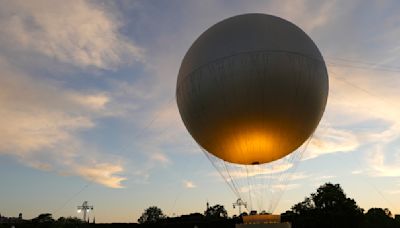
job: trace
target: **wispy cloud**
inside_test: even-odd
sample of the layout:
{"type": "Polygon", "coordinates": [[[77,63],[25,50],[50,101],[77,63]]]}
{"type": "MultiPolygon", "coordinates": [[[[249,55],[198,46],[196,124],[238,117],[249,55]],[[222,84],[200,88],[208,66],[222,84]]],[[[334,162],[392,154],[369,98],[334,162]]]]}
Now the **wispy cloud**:
{"type": "MultiPolygon", "coordinates": [[[[137,167],[133,171],[133,176],[135,176],[135,183],[145,184],[149,183],[149,179],[153,171],[159,169],[170,168],[173,163],[166,153],[162,152],[158,146],[141,144],[143,145],[137,147],[139,151],[136,151],[135,156],[139,159],[135,159],[134,164],[137,167]]],[[[129,158],[126,154],[124,158],[129,158]]]]}
{"type": "Polygon", "coordinates": [[[318,129],[314,134],[303,157],[303,160],[311,159],[326,154],[341,152],[351,152],[357,149],[361,144],[357,138],[356,134],[348,130],[342,130],[338,128],[334,128],[322,125],[318,129]]]}
{"type": "Polygon", "coordinates": [[[314,179],[318,181],[322,181],[322,180],[326,181],[327,180],[331,180],[337,177],[333,175],[324,175],[322,176],[316,176],[314,179]]]}
{"type": "Polygon", "coordinates": [[[290,181],[302,180],[310,177],[310,175],[303,172],[295,172],[297,173],[293,173],[286,179],[290,181]]]}
{"type": "MultiPolygon", "coordinates": [[[[0,153],[12,156],[25,165],[42,170],[56,172],[62,175],[76,175],[97,183],[114,188],[122,187],[122,183],[126,178],[121,175],[125,172],[123,163],[119,162],[120,158],[112,158],[80,137],[81,131],[88,131],[96,126],[101,117],[120,115],[126,108],[115,91],[104,91],[93,89],[82,91],[65,87],[64,83],[50,78],[55,75],[63,75],[67,69],[71,71],[88,72],[91,68],[100,69],[116,69],[120,66],[135,63],[145,63],[144,49],[135,44],[132,37],[128,38],[119,31],[124,25],[117,9],[105,4],[98,4],[92,1],[80,0],[73,2],[65,2],[42,0],[33,2],[1,0],[0,17],[0,51],[0,66],[2,70],[0,77],[0,106],[0,123],[2,127],[0,134],[0,153]],[[52,63],[59,64],[52,70],[52,63]],[[53,71],[49,76],[47,70],[53,71]],[[71,66],[77,67],[71,70],[71,66]]],[[[160,153],[154,153],[150,159],[154,163],[169,164],[168,158],[160,153]]]]}
{"type": "Polygon", "coordinates": [[[171,162],[167,157],[165,154],[161,153],[154,153],[150,155],[151,160],[162,164],[169,164],[171,162]]]}
{"type": "Polygon", "coordinates": [[[6,152],[18,151],[22,152],[35,151],[45,148],[49,148],[56,145],[60,141],[66,141],[71,137],[71,133],[80,129],[91,128],[94,124],[90,118],[80,111],[81,107],[64,96],[67,92],[43,81],[38,82],[25,75],[12,67],[3,59],[0,63],[2,70],[0,80],[2,91],[0,97],[0,101],[2,108],[0,112],[2,113],[0,120],[2,123],[1,140],[5,140],[1,144],[0,148],[6,152]],[[77,112],[71,111],[77,108],[77,112]]]}
{"type": "Polygon", "coordinates": [[[3,0],[1,5],[0,14],[0,30],[2,34],[1,44],[4,48],[8,45],[16,51],[39,53],[62,62],[69,63],[81,67],[93,66],[98,68],[107,69],[115,68],[121,64],[144,60],[143,50],[137,46],[130,40],[118,32],[122,24],[106,9],[99,4],[95,4],[89,1],[81,0],[70,2],[62,2],[57,1],[41,0],[33,2],[25,1],[11,1],[3,0]]]}
{"type": "Polygon", "coordinates": [[[272,1],[266,4],[266,7],[262,7],[269,13],[275,14],[293,22],[302,28],[307,32],[310,32],[323,26],[327,23],[336,15],[334,13],[337,6],[337,1],[325,1],[317,3],[315,1],[305,0],[296,0],[292,1],[284,1],[276,2],[272,1]]]}
{"type": "Polygon", "coordinates": [[[76,173],[88,180],[96,182],[112,188],[122,188],[122,182],[127,178],[118,176],[123,170],[122,166],[116,164],[104,163],[95,163],[93,164],[88,164],[78,165],[76,168],[76,173]]]}
{"type": "Polygon", "coordinates": [[[184,187],[187,188],[191,189],[192,188],[196,188],[197,186],[191,181],[185,180],[184,182],[183,180],[184,187]]]}
{"type": "Polygon", "coordinates": [[[107,104],[108,103],[109,103],[111,98],[105,94],[93,94],[87,95],[79,93],[80,94],[76,93],[70,95],[72,100],[85,106],[91,109],[99,110],[103,110],[107,104]]]}
{"type": "Polygon", "coordinates": [[[0,154],[5,154],[13,156],[22,163],[31,167],[47,171],[53,171],[65,174],[82,176],[86,179],[111,187],[121,187],[121,182],[125,178],[116,176],[124,170],[122,164],[103,162],[107,159],[103,154],[92,149],[77,137],[80,131],[94,128],[96,117],[100,115],[97,106],[93,109],[93,102],[82,102],[82,100],[92,96],[96,97],[98,95],[87,95],[65,89],[49,80],[33,80],[31,76],[12,66],[4,58],[0,56],[0,67],[2,71],[0,77],[1,92],[0,97],[1,108],[0,113],[0,123],[2,127],[0,134],[0,154]],[[75,99],[79,96],[83,99],[75,99]]]}
{"type": "Polygon", "coordinates": [[[367,159],[371,169],[369,173],[370,175],[375,176],[397,177],[400,176],[400,168],[398,164],[400,163],[400,151],[398,150],[388,149],[391,153],[392,154],[388,154],[384,149],[383,145],[377,144],[374,149],[370,152],[370,157],[367,159]]]}
{"type": "MultiPolygon", "coordinates": [[[[336,95],[331,103],[330,114],[330,120],[334,124],[342,126],[340,127],[352,128],[353,135],[357,133],[357,137],[352,140],[354,145],[361,144],[373,149],[366,160],[370,170],[369,174],[373,175],[388,176],[400,176],[400,172],[397,168],[395,161],[399,161],[396,157],[400,156],[400,152],[393,147],[400,138],[400,123],[398,117],[400,114],[400,107],[397,101],[400,94],[397,88],[400,83],[395,77],[396,73],[384,72],[379,72],[380,77],[376,77],[376,72],[372,70],[343,70],[335,69],[333,76],[333,81],[336,95]]],[[[346,139],[352,139],[349,135],[346,139]]]]}

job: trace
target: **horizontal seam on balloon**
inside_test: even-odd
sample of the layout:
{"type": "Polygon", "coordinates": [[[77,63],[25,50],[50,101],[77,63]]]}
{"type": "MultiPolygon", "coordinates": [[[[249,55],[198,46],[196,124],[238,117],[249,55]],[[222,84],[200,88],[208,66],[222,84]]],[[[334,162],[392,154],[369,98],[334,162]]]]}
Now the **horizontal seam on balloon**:
{"type": "MultiPolygon", "coordinates": [[[[312,57],[296,52],[289,51],[275,50],[259,50],[257,51],[251,51],[241,52],[218,58],[216,59],[201,65],[191,72],[185,75],[183,79],[184,80],[185,80],[189,77],[187,76],[193,74],[197,71],[207,65],[211,63],[214,63],[224,59],[229,58],[240,55],[244,54],[255,53],[271,52],[278,53],[288,53],[297,55],[311,59],[315,61],[324,63],[325,66],[325,61],[322,59],[320,59],[312,57]]],[[[180,86],[178,83],[176,91],[178,91],[180,86]]]]}

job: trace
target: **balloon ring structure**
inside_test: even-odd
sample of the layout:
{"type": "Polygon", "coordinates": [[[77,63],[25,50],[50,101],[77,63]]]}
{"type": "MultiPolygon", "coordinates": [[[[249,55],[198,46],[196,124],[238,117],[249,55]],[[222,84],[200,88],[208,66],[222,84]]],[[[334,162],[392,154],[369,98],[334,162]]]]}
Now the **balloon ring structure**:
{"type": "Polygon", "coordinates": [[[246,165],[267,163],[281,158],[296,150],[311,136],[318,125],[325,109],[328,95],[329,85],[327,70],[322,55],[310,37],[297,26],[281,18],[263,14],[245,14],[232,17],[215,24],[198,37],[187,52],[182,61],[177,80],[176,93],[177,104],[182,119],[188,131],[200,146],[210,153],[227,162],[246,165]]]}

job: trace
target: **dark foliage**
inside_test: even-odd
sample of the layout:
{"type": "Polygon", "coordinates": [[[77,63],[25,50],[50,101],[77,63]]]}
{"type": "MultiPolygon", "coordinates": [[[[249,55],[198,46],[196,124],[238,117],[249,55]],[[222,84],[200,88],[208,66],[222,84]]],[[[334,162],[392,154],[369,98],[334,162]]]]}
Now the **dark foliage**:
{"type": "Polygon", "coordinates": [[[33,219],[32,220],[33,223],[53,223],[54,221],[53,217],[52,219],[52,214],[48,213],[45,213],[41,214],[37,217],[33,219]]]}
{"type": "Polygon", "coordinates": [[[339,184],[326,183],[318,188],[316,193],[312,194],[303,201],[294,205],[291,210],[287,211],[281,215],[282,221],[287,221],[292,223],[292,228],[303,228],[326,227],[355,228],[359,227],[366,228],[400,228],[400,219],[395,221],[389,209],[373,208],[369,209],[367,213],[363,214],[363,209],[359,208],[354,200],[346,196],[339,184]]]}
{"type": "Polygon", "coordinates": [[[372,208],[368,210],[368,211],[365,215],[365,226],[363,227],[369,228],[373,228],[377,227],[382,228],[400,228],[400,222],[395,220],[392,216],[391,212],[386,207],[385,209],[379,208],[372,208]]]}
{"type": "Polygon", "coordinates": [[[208,208],[207,209],[204,213],[205,216],[209,218],[227,218],[227,212],[224,207],[224,206],[218,204],[213,206],[212,206],[208,208]]]}
{"type": "Polygon", "coordinates": [[[303,228],[324,227],[328,228],[331,227],[352,228],[363,227],[363,210],[357,206],[356,202],[352,199],[347,197],[346,196],[339,184],[326,183],[317,189],[317,192],[312,194],[303,201],[293,206],[291,210],[282,214],[282,220],[292,222],[293,228],[303,228]]]}
{"type": "Polygon", "coordinates": [[[165,219],[166,217],[163,213],[161,209],[155,206],[152,206],[146,209],[138,220],[139,223],[142,224],[150,224],[159,222],[161,220],[165,219]]]}

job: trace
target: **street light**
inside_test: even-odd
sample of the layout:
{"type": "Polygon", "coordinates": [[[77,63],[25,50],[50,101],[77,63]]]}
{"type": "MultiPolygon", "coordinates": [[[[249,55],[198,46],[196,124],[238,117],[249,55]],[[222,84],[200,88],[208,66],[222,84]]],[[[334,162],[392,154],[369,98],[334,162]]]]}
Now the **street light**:
{"type": "Polygon", "coordinates": [[[83,221],[87,222],[86,221],[86,216],[88,212],[89,214],[90,210],[93,210],[93,206],[88,205],[88,201],[84,201],[82,205],[81,206],[77,206],[77,210],[78,208],[77,212],[79,213],[83,211],[83,221]]]}

